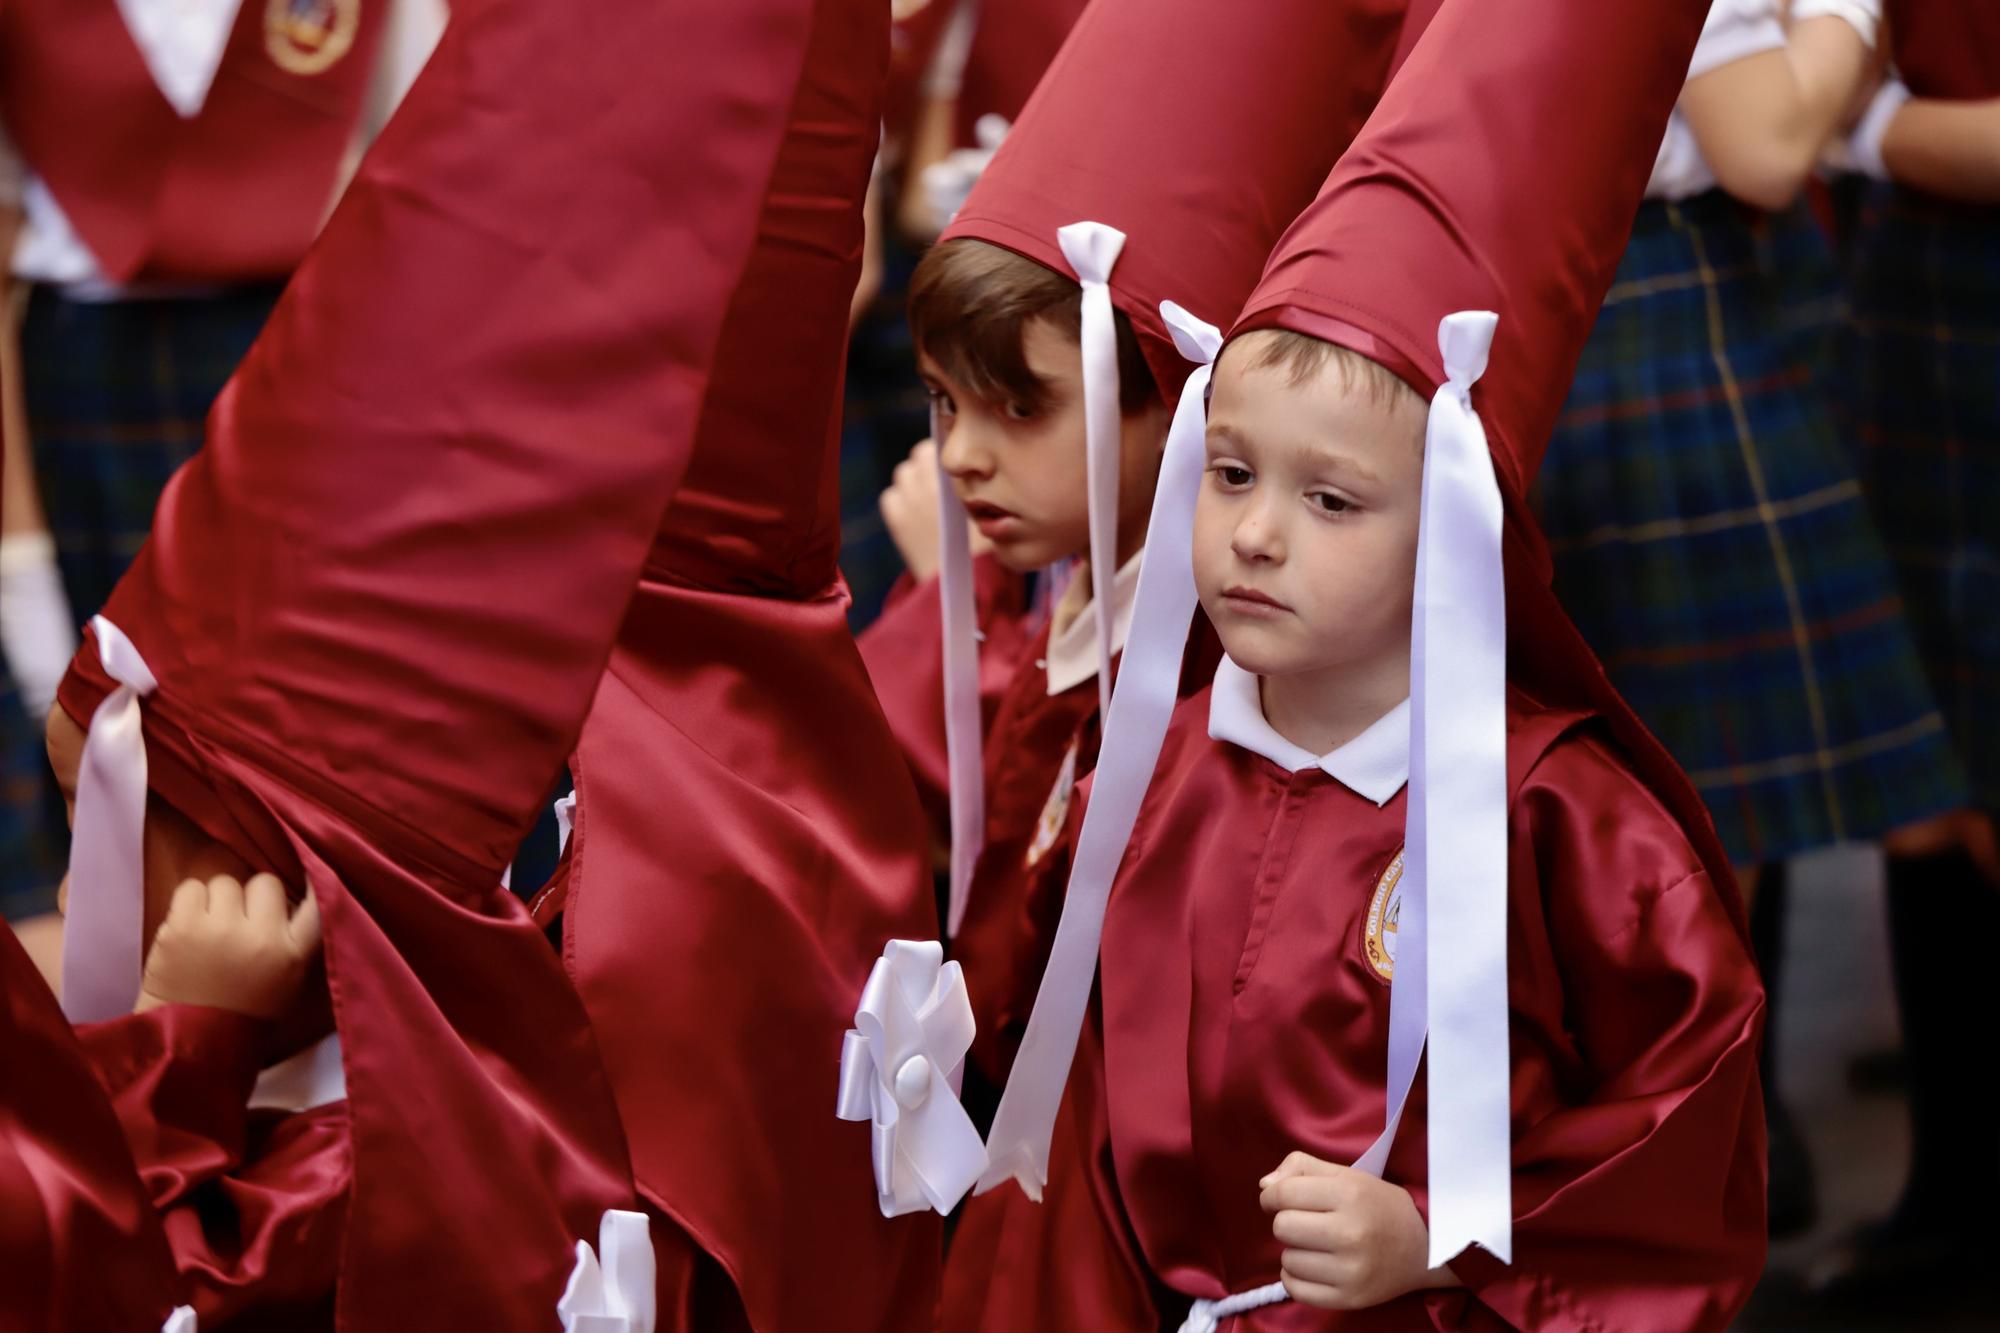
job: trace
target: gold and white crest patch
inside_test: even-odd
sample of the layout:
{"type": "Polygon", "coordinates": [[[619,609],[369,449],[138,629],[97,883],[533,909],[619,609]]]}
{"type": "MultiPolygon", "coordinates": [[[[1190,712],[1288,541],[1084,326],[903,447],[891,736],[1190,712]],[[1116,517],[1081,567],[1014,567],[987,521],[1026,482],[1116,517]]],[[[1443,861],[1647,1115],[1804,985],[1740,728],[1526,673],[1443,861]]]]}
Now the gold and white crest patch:
{"type": "Polygon", "coordinates": [[[1079,742],[1073,740],[1066,754],[1058,775],[1037,821],[1036,830],[1025,857],[1025,864],[1030,867],[1036,865],[1053,846],[1063,832],[1071,799],[1076,782],[1079,742]]]}
{"type": "Polygon", "coordinates": [[[1401,881],[1405,856],[1400,850],[1382,875],[1375,889],[1364,923],[1364,953],[1375,974],[1384,982],[1393,980],[1401,904],[1401,881]]]}

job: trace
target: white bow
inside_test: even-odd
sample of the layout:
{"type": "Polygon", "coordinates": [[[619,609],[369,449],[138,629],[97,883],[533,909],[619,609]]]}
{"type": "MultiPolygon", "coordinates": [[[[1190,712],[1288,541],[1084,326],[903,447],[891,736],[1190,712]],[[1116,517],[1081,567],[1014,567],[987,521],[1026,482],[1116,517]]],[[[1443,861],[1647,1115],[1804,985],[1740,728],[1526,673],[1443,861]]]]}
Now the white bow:
{"type": "Polygon", "coordinates": [[[1092,795],[1079,837],[1061,918],[1033,1012],[988,1139],[989,1164],[978,1185],[981,1193],[1013,1178],[1032,1199],[1041,1198],[1053,1128],[1089,999],[1106,904],[1176,702],[1183,654],[1196,599],[1192,568],[1193,515],[1205,464],[1206,399],[1213,361],[1220,351],[1221,333],[1174,303],[1165,301],[1160,310],[1182,354],[1198,364],[1183,389],[1165,446],[1125,651],[1122,681],[1106,718],[1092,795]]]}
{"type": "Polygon", "coordinates": [[[655,1262],[646,1215],[635,1211],[614,1209],[605,1211],[600,1221],[599,1244],[603,1261],[586,1240],[576,1242],[576,1262],[557,1308],[565,1333],[652,1333],[656,1320],[656,1289],[655,1262]]]}
{"type": "Polygon", "coordinates": [[[885,1218],[929,1208],[947,1214],[971,1187],[985,1164],[984,1145],[958,1098],[963,1063],[974,1036],[974,1019],[958,962],[944,963],[941,943],[891,940],[873,968],[843,1045],[837,1114],[846,1121],[873,1121],[872,1147],[879,1205],[885,1218]]]}
{"type": "Polygon", "coordinates": [[[148,776],[140,700],[158,689],[154,675],[125,634],[100,614],[91,620],[104,670],[119,684],[100,704],[90,719],[77,782],[62,955],[62,1003],[66,1016],[75,1023],[102,1021],[131,1013],[138,999],[143,962],[144,882],[144,823],[148,776]]]}

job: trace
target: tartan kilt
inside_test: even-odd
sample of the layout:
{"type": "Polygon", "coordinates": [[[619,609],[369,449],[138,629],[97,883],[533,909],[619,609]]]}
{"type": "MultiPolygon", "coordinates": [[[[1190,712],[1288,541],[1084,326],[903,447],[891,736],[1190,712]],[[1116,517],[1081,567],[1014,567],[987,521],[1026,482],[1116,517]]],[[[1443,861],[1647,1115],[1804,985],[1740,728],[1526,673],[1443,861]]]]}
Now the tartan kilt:
{"type": "Polygon", "coordinates": [[[1736,864],[1762,863],[1842,840],[1862,839],[1964,804],[1963,783],[1907,624],[1896,585],[1810,359],[1827,343],[1815,320],[1837,312],[1826,249],[1805,210],[1760,222],[1718,191],[1681,202],[1647,201],[1586,350],[1538,479],[1537,503],[1552,546],[1557,591],[1621,691],[1696,783],[1736,864]]]}
{"type": "Polygon", "coordinates": [[[2000,808],[2000,211],[1955,205],[1891,186],[1878,186],[1867,195],[1848,259],[1854,313],[1842,345],[1842,403],[1872,512],[1898,577],[1916,639],[1975,800],[1988,809],[2000,808]]]}
{"type": "Polygon", "coordinates": [[[281,289],[271,283],[178,298],[81,301],[44,286],[32,290],[20,333],[23,389],[37,480],[71,609],[81,624],[101,607],[149,533],[158,499],[170,476],[201,446],[209,407],[259,333],[281,289]]]}
{"type": "Polygon", "coordinates": [[[41,727],[28,714],[7,666],[4,654],[0,654],[0,916],[12,921],[54,909],[55,890],[62,873],[55,839],[60,806],[45,754],[41,727]]]}

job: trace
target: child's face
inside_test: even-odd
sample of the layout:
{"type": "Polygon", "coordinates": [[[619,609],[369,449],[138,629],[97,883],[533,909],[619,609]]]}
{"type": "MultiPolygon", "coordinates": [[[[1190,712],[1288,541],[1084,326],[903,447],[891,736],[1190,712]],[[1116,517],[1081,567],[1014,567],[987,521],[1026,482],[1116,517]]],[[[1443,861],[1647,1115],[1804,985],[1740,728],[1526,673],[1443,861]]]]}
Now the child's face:
{"type": "Polygon", "coordinates": [[[1413,394],[1378,403],[1360,388],[1351,391],[1330,362],[1304,383],[1293,384],[1290,367],[1248,368],[1255,358],[1240,353],[1220,359],[1214,377],[1206,440],[1207,468],[1197,502],[1192,556],[1198,595],[1230,658],[1261,677],[1378,666],[1409,651],[1421,494],[1424,410],[1413,394]]]}
{"type": "MultiPolygon", "coordinates": [[[[937,404],[940,459],[959,498],[1003,565],[1025,573],[1064,558],[1088,554],[1088,520],[1086,434],[1081,366],[1077,342],[1049,320],[1035,319],[1022,335],[1025,361],[1046,386],[1046,403],[1039,411],[978,399],[950,378],[933,359],[920,353],[918,370],[937,404]]],[[[1168,421],[1165,406],[1155,403],[1140,413],[1121,416],[1119,548],[1121,561],[1142,544],[1168,421]]]]}
{"type": "MultiPolygon", "coordinates": [[[[247,880],[251,867],[226,846],[205,834],[195,823],[156,796],[148,795],[143,844],[145,909],[142,940],[148,947],[179,885],[187,879],[209,879],[222,874],[247,880]]],[[[86,734],[61,707],[52,708],[46,729],[46,745],[50,762],[73,824],[76,793],[86,734]]],[[[69,885],[66,874],[59,891],[58,906],[66,911],[69,885]]]]}

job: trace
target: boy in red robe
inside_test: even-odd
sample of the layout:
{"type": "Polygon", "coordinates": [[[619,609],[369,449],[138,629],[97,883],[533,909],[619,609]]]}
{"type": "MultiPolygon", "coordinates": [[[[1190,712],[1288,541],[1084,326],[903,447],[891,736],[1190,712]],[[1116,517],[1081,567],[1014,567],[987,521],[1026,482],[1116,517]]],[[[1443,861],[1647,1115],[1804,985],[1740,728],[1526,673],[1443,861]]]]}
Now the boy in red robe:
{"type": "Polygon", "coordinates": [[[1746,1298],[1763,1261],[1762,1139],[1755,1060],[1763,1003],[1725,861],[1684,779],[1622,707],[1549,595],[1520,498],[1616,260],[1706,6],[1635,11],[1549,0],[1528,11],[1448,0],[1353,147],[1272,257],[1215,371],[1213,400],[1185,399],[1168,449],[1126,671],[1079,839],[1064,923],[992,1137],[987,1189],[1016,1178],[1045,1208],[1008,1189],[977,1202],[992,1269],[983,1314],[954,1308],[955,1327],[1005,1328],[1081,1309],[1091,1327],[1149,1329],[1185,1310],[1193,1329],[1723,1328],[1746,1298]],[[1196,592],[1228,654],[1210,691],[1172,710],[1163,662],[1196,592]],[[1052,1126],[1075,1035],[1089,1009],[1101,910],[1101,1005],[1077,1054],[1082,1069],[1052,1126]],[[1068,1252],[1096,1257],[1072,1272],[1049,1259],[1068,1252]]]}

